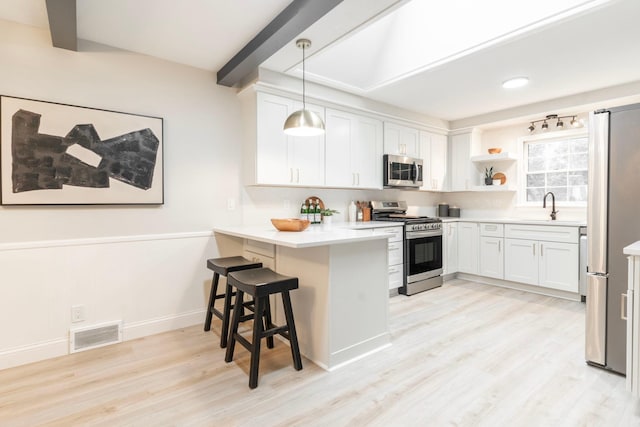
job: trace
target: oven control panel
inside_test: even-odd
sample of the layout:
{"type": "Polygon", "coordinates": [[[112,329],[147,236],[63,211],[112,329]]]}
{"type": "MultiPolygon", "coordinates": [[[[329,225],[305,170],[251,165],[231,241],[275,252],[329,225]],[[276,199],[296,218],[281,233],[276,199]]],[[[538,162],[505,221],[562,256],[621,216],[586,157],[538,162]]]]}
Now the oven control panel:
{"type": "Polygon", "coordinates": [[[441,230],[442,228],[442,223],[440,222],[434,222],[432,223],[409,224],[406,225],[406,231],[430,231],[441,230]]]}

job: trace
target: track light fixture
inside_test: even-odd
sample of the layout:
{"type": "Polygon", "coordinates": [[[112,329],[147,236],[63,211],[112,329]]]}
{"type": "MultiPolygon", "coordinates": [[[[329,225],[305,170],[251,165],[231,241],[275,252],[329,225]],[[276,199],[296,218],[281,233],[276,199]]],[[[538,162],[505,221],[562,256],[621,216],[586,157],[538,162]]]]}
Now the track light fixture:
{"type": "Polygon", "coordinates": [[[548,121],[556,120],[556,128],[560,129],[564,129],[564,122],[561,120],[571,118],[570,125],[573,127],[580,127],[581,123],[577,120],[576,121],[576,116],[572,115],[568,116],[559,116],[556,114],[550,114],[543,119],[532,121],[530,122],[530,126],[526,129],[532,134],[536,129],[535,123],[542,122],[541,129],[543,132],[548,131],[549,127],[548,121]]]}

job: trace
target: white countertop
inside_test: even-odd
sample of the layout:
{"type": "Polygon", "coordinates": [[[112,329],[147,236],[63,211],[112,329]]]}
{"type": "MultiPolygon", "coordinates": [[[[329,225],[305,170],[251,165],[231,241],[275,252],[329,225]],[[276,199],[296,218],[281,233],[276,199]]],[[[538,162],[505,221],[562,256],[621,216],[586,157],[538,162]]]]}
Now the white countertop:
{"type": "Polygon", "coordinates": [[[576,227],[587,226],[586,222],[582,221],[544,220],[523,219],[513,218],[472,218],[442,217],[442,222],[466,222],[489,223],[517,224],[538,225],[565,226],[571,226],[576,227]]]}
{"type": "Polygon", "coordinates": [[[639,241],[627,246],[622,250],[625,255],[640,256],[640,241],[639,241]]]}
{"type": "Polygon", "coordinates": [[[402,226],[404,223],[377,221],[353,223],[336,223],[329,226],[323,225],[310,225],[306,230],[299,232],[285,232],[276,230],[271,224],[259,225],[244,225],[214,227],[214,232],[293,248],[300,248],[340,244],[388,238],[388,236],[381,234],[373,234],[371,229],[376,228],[396,226],[402,226]]]}

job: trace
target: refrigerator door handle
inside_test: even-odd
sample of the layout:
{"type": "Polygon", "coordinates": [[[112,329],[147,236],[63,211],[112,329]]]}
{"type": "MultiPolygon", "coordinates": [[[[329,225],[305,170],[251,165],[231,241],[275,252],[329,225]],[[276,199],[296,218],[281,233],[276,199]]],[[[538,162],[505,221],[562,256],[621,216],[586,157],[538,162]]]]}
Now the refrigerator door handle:
{"type": "Polygon", "coordinates": [[[603,272],[608,271],[607,253],[608,191],[609,137],[609,126],[610,112],[605,111],[597,113],[591,112],[589,119],[589,156],[588,191],[587,224],[588,246],[588,259],[589,271],[603,272]]]}
{"type": "Polygon", "coordinates": [[[585,356],[587,361],[604,366],[606,361],[605,357],[606,339],[606,311],[608,279],[604,276],[591,273],[587,278],[587,288],[586,311],[586,337],[585,356]]]}

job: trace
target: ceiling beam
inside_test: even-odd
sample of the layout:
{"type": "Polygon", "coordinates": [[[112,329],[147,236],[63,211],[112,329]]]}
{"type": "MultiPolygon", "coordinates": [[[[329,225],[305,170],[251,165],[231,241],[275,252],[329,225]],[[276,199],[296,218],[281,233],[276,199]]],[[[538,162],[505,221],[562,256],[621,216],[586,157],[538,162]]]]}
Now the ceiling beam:
{"type": "Polygon", "coordinates": [[[344,0],[294,0],[255,37],[246,45],[217,72],[217,83],[224,86],[232,87],[241,83],[244,78],[255,72],[259,65],[331,10],[344,0]]]}
{"type": "Polygon", "coordinates": [[[46,5],[52,42],[54,47],[75,51],[77,51],[77,29],[76,6],[76,0],[46,0],[46,5]]]}

